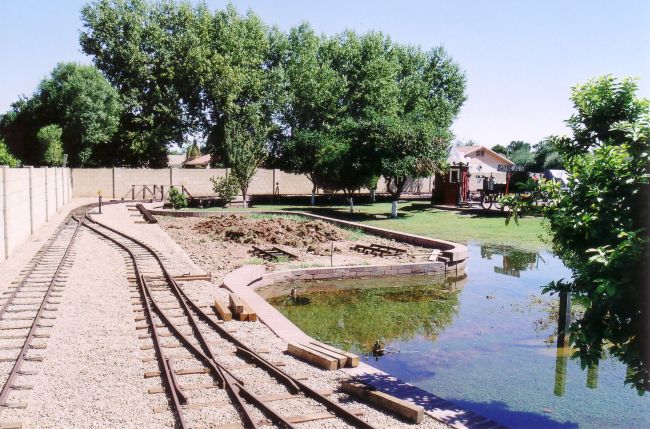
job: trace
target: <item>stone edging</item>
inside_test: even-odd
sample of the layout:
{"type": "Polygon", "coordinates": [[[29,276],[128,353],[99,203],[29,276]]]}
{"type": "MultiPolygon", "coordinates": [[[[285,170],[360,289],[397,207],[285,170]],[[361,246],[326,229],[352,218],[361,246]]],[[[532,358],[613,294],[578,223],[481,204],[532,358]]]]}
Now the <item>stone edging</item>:
{"type": "MultiPolygon", "coordinates": [[[[304,279],[308,276],[320,276],[311,278],[326,278],[343,277],[338,274],[346,269],[367,268],[376,268],[378,267],[340,267],[312,269],[302,269],[265,273],[265,266],[244,266],[229,273],[224,277],[223,286],[230,291],[237,294],[253,308],[261,322],[268,326],[274,333],[287,342],[299,342],[313,340],[310,337],[255,292],[258,288],[278,282],[288,281],[292,279],[304,279]],[[326,274],[329,277],[319,277],[326,274]]],[[[435,419],[458,429],[506,429],[502,425],[458,406],[431,393],[403,381],[365,363],[361,362],[357,368],[344,368],[340,370],[365,383],[399,398],[424,407],[425,413],[435,419]]],[[[362,275],[368,275],[369,271],[355,271],[362,275]]],[[[424,264],[406,264],[408,265],[428,265],[424,264]]],[[[430,264],[443,264],[439,262],[430,264]]]]}
{"type": "Polygon", "coordinates": [[[437,261],[434,262],[410,263],[386,265],[364,265],[348,266],[326,267],[299,269],[276,271],[265,274],[252,285],[254,289],[273,283],[300,280],[311,280],[341,278],[387,276],[409,274],[445,274],[445,263],[437,261]]]}
{"type": "Polygon", "coordinates": [[[192,211],[188,210],[184,211],[172,210],[149,210],[154,215],[158,215],[178,217],[209,217],[219,214],[249,214],[298,215],[324,221],[330,223],[348,228],[358,229],[370,234],[426,248],[436,249],[440,249],[442,255],[448,258],[451,266],[464,262],[468,257],[468,248],[464,245],[458,243],[411,234],[391,230],[349,221],[298,211],[292,211],[288,212],[284,211],[226,211],[222,212],[214,211],[192,211]]]}

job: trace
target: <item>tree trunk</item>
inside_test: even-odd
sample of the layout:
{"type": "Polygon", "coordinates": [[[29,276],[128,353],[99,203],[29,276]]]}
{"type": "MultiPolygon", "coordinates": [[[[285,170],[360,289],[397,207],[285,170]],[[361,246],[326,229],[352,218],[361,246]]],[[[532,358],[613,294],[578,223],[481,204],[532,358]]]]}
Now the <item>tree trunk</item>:
{"type": "Polygon", "coordinates": [[[407,181],[409,177],[386,177],[387,185],[387,189],[390,194],[396,202],[400,198],[407,181]],[[391,189],[394,184],[395,190],[391,189]]]}

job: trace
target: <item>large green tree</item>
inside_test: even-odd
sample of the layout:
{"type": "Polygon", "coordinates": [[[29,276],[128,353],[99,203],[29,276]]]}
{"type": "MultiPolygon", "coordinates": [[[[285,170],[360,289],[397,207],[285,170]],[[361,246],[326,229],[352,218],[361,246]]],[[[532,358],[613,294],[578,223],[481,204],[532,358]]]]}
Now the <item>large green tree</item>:
{"type": "MultiPolygon", "coordinates": [[[[650,388],[650,301],[648,284],[650,195],[650,101],[636,97],[637,85],[633,79],[617,79],[605,75],[573,88],[571,97],[576,111],[567,122],[572,132],[572,137],[555,137],[552,142],[569,174],[568,190],[563,190],[555,183],[546,183],[545,188],[550,194],[550,202],[544,209],[544,214],[549,221],[553,250],[573,273],[573,280],[553,283],[546,289],[554,292],[567,291],[586,308],[584,315],[574,322],[570,329],[570,338],[584,366],[593,366],[607,353],[619,358],[628,366],[626,381],[642,392],[650,388]]],[[[512,215],[529,207],[523,204],[513,204],[512,215]]]]}
{"type": "Polygon", "coordinates": [[[348,31],[333,37],[318,37],[308,25],[304,24],[291,30],[283,47],[286,53],[280,56],[288,93],[281,110],[281,123],[286,127],[274,147],[274,155],[280,166],[293,172],[306,174],[320,187],[351,192],[361,187],[371,187],[382,174],[386,177],[395,196],[399,196],[408,177],[419,177],[430,174],[444,162],[451,135],[449,128],[465,99],[463,73],[441,48],[426,52],[397,44],[381,33],[358,34],[348,31]]]}
{"type": "Polygon", "coordinates": [[[0,133],[14,153],[26,163],[36,165],[44,163],[44,148],[38,143],[37,132],[43,127],[49,125],[58,125],[62,131],[63,151],[69,155],[69,164],[73,166],[86,166],[111,165],[116,159],[112,139],[117,130],[121,107],[118,94],[95,67],[73,63],[61,63],[56,66],[49,77],[43,80],[34,94],[29,98],[23,98],[12,104],[11,110],[0,118],[0,133]]]}
{"type": "MultiPolygon", "coordinates": [[[[166,166],[168,147],[173,144],[182,145],[186,134],[195,131],[197,124],[187,108],[197,95],[195,91],[196,75],[190,72],[190,64],[185,64],[185,60],[191,58],[195,51],[207,48],[198,42],[197,12],[188,4],[169,1],[152,3],[142,0],[102,0],[85,5],[81,12],[84,28],[79,38],[83,52],[93,57],[93,62],[117,90],[122,98],[124,107],[120,120],[119,133],[116,137],[117,145],[121,150],[120,154],[126,164],[156,167],[166,166]]],[[[201,6],[195,10],[205,9],[201,6]]]]}

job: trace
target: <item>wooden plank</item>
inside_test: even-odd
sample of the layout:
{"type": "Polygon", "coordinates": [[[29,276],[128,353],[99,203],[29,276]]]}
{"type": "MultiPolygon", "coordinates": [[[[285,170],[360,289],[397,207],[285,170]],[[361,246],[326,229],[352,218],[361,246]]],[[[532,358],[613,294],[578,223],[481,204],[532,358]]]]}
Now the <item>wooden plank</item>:
{"type": "MultiPolygon", "coordinates": [[[[321,420],[325,419],[336,418],[336,415],[329,413],[326,412],[322,413],[315,413],[285,417],[286,420],[291,423],[303,423],[311,421],[321,420]]],[[[363,410],[356,408],[348,408],[349,412],[357,416],[363,415],[363,410]]]]}
{"type": "MultiPolygon", "coordinates": [[[[197,409],[209,407],[213,407],[217,408],[226,406],[231,403],[227,401],[210,401],[208,402],[202,402],[187,404],[182,406],[183,409],[197,409]]],[[[167,406],[160,406],[152,408],[154,413],[160,413],[168,411],[170,408],[167,406]]]]}
{"type": "Polygon", "coordinates": [[[339,368],[345,367],[348,358],[344,355],[320,346],[315,344],[307,343],[301,343],[301,346],[308,348],[312,350],[337,359],[339,368]]]}
{"type": "MultiPolygon", "coordinates": [[[[193,384],[179,385],[180,389],[184,391],[190,390],[211,389],[219,387],[213,384],[203,383],[205,384],[193,384]]],[[[154,387],[149,389],[148,388],[148,393],[153,394],[160,393],[164,393],[164,387],[154,387]]]]}
{"type": "MultiPolygon", "coordinates": [[[[202,374],[209,373],[211,369],[203,367],[198,367],[194,368],[177,369],[173,372],[177,375],[202,374]]],[[[149,371],[145,372],[144,377],[149,378],[160,376],[160,371],[149,371]]]]}
{"type": "Polygon", "coordinates": [[[287,352],[291,355],[298,357],[314,365],[327,370],[334,370],[338,369],[339,364],[338,360],[322,353],[312,350],[298,344],[292,343],[288,343],[287,352]]]}
{"type": "Polygon", "coordinates": [[[328,344],[323,343],[315,340],[310,341],[310,343],[317,345],[321,347],[335,352],[343,355],[347,357],[347,360],[345,366],[348,367],[357,367],[360,362],[360,357],[357,355],[339,349],[328,344]]]}
{"type": "Polygon", "coordinates": [[[214,308],[219,318],[225,321],[229,321],[232,320],[232,314],[230,310],[229,310],[227,306],[217,299],[215,299],[214,304],[214,308]]]}
{"type": "Polygon", "coordinates": [[[229,306],[232,311],[232,313],[238,315],[244,312],[244,303],[242,299],[238,296],[230,292],[229,297],[229,306]]]}
{"type": "Polygon", "coordinates": [[[365,384],[351,381],[342,381],[341,386],[342,390],[383,410],[396,415],[414,423],[421,423],[424,417],[424,408],[375,389],[365,384]]]}

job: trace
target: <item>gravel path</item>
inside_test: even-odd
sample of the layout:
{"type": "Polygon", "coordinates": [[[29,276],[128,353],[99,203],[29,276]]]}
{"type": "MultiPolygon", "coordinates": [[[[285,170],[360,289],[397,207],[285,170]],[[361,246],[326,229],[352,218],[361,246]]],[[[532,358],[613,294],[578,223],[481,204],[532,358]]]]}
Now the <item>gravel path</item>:
{"type": "MultiPolygon", "coordinates": [[[[155,404],[153,395],[146,394],[144,369],[138,344],[123,256],[86,230],[82,230],[75,246],[76,257],[70,273],[53,328],[47,330],[52,336],[47,340],[48,348],[40,353],[44,358],[43,363],[30,364],[28,369],[37,371],[38,375],[28,377],[29,383],[35,386],[33,391],[20,392],[21,399],[29,403],[26,410],[2,410],[2,421],[22,421],[25,428],[96,428],[119,427],[126,428],[161,427],[174,427],[170,413],[153,414],[152,409],[155,404]]],[[[13,393],[10,400],[19,400],[13,393]]]]}
{"type": "MultiPolygon", "coordinates": [[[[148,394],[147,389],[162,386],[160,377],[144,378],[144,372],[158,370],[155,362],[143,362],[143,358],[154,357],[153,350],[142,350],[152,342],[146,336],[146,330],[136,330],[136,323],[133,303],[134,291],[128,285],[124,254],[84,228],[75,247],[75,259],[58,307],[52,328],[38,330],[51,335],[46,341],[47,349],[38,351],[44,362],[28,362],[23,368],[37,374],[22,377],[21,383],[34,385],[34,390],[14,391],[9,400],[13,402],[24,401],[28,403],[27,409],[4,409],[0,411],[0,423],[22,421],[25,428],[157,428],[174,427],[171,413],[165,409],[167,402],[165,394],[148,394]]],[[[350,376],[341,371],[324,371],[284,354],[286,342],[276,336],[261,322],[226,322],[226,327],[235,336],[274,363],[281,363],[284,370],[316,389],[335,392],[331,398],[350,408],[364,409],[363,418],[381,428],[417,427],[400,421],[337,392],[339,383],[350,376]]],[[[104,214],[95,218],[153,246],[170,266],[173,275],[205,273],[161,227],[143,223],[139,214],[122,205],[104,206],[104,214]]],[[[220,359],[223,364],[233,366],[233,372],[259,395],[286,393],[286,388],[269,379],[265,372],[253,367],[241,367],[241,361],[232,354],[234,348],[213,332],[205,332],[212,344],[225,352],[220,359]]],[[[182,287],[201,305],[209,305],[216,299],[227,301],[227,291],[217,286],[230,267],[218,268],[207,266],[207,271],[215,275],[212,282],[198,281],[184,283],[182,287]]],[[[210,427],[216,424],[240,421],[232,405],[194,410],[188,415],[193,426],[210,427]]],[[[269,406],[285,415],[294,415],[323,411],[322,406],[305,399],[269,402],[269,406]]],[[[191,400],[227,400],[225,392],[217,389],[187,391],[191,400]]],[[[349,426],[340,420],[332,419],[299,424],[300,428],[341,428],[349,426]]],[[[204,375],[183,375],[181,383],[204,383],[210,379],[204,375]]],[[[444,428],[449,427],[426,416],[419,428],[444,428]]],[[[178,360],[175,365],[179,368],[190,366],[190,362],[178,360]]],[[[180,349],[169,349],[169,355],[188,353],[180,349]]],[[[163,342],[172,345],[177,341],[167,336],[163,342]]]]}

